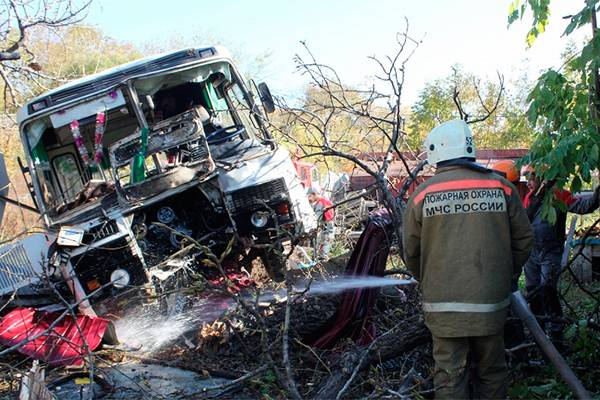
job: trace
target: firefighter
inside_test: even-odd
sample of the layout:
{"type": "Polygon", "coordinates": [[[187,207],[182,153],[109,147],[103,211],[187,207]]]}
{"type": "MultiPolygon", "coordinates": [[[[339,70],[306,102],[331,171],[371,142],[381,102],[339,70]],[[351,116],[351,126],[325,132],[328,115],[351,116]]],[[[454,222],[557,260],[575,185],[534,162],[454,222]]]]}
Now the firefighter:
{"type": "Polygon", "coordinates": [[[309,202],[310,202],[317,217],[318,223],[318,231],[315,243],[315,258],[318,260],[323,260],[327,258],[330,252],[335,233],[334,221],[335,213],[332,202],[323,196],[322,196],[318,187],[313,185],[307,191],[309,202]]]}
{"type": "Polygon", "coordinates": [[[512,160],[500,160],[495,162],[490,165],[490,169],[509,180],[517,189],[522,202],[528,190],[526,184],[523,180],[516,162],[512,160]]]}
{"type": "Polygon", "coordinates": [[[501,160],[492,164],[490,167],[493,171],[499,174],[504,177],[514,185],[516,186],[520,180],[520,174],[515,162],[512,160],[501,160]]]}
{"type": "Polygon", "coordinates": [[[403,227],[403,241],[406,267],[420,283],[425,322],[432,334],[435,365],[434,385],[437,398],[466,399],[470,397],[468,386],[468,360],[474,361],[477,377],[473,379],[474,394],[480,398],[505,398],[507,391],[507,372],[504,353],[503,329],[510,300],[511,284],[517,280],[528,257],[534,239],[530,224],[515,187],[504,178],[475,163],[475,146],[470,129],[464,121],[457,119],[442,124],[432,130],[425,141],[428,163],[436,166],[436,174],[417,188],[408,200],[403,227]]]}
{"type": "Polygon", "coordinates": [[[556,221],[551,223],[544,217],[542,203],[547,190],[552,190],[553,203],[562,203],[565,210],[572,213],[583,214],[591,213],[599,207],[599,185],[593,193],[572,195],[568,190],[553,188],[552,182],[542,183],[531,166],[524,166],[521,172],[527,180],[527,186],[529,190],[524,200],[524,204],[533,229],[535,238],[534,245],[531,255],[524,268],[527,294],[531,309],[535,315],[551,317],[541,322],[547,333],[554,340],[561,339],[563,326],[561,321],[562,309],[559,300],[557,288],[561,269],[561,263],[566,237],[566,212],[555,206],[556,221]]]}

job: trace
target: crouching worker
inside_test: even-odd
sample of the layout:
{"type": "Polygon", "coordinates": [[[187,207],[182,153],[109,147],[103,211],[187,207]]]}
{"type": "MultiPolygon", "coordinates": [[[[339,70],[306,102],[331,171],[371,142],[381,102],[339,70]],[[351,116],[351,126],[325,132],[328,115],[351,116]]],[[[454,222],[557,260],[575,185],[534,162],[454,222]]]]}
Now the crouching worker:
{"type": "Polygon", "coordinates": [[[471,378],[477,398],[505,399],[507,392],[507,374],[503,336],[503,329],[510,300],[511,284],[520,274],[532,247],[533,235],[528,219],[514,186],[504,178],[475,163],[475,147],[470,129],[464,121],[456,119],[442,124],[431,131],[425,141],[428,162],[436,167],[435,175],[417,188],[408,201],[403,228],[403,241],[406,267],[420,283],[425,321],[432,334],[435,365],[434,385],[436,398],[465,399],[470,398],[468,380],[469,360],[476,363],[477,377],[471,378]]]}
{"type": "Polygon", "coordinates": [[[318,231],[314,248],[314,258],[319,261],[327,259],[331,250],[332,244],[335,238],[335,230],[334,221],[335,213],[332,202],[326,198],[322,196],[317,187],[313,186],[308,189],[308,197],[309,201],[312,206],[317,218],[318,224],[318,231]]]}

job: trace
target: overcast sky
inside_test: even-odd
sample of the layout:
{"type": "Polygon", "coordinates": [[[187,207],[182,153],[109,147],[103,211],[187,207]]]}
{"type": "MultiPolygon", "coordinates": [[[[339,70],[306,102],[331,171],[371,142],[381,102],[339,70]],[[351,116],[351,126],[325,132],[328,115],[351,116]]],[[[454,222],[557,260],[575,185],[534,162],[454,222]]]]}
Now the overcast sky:
{"type": "Polygon", "coordinates": [[[302,50],[299,40],[306,41],[319,60],[335,67],[347,84],[358,85],[371,82],[377,67],[366,57],[371,55],[382,56],[393,53],[396,32],[404,30],[406,16],[410,25],[410,35],[423,41],[409,63],[404,94],[404,104],[412,103],[426,82],[449,75],[453,64],[462,64],[466,70],[494,80],[497,69],[510,81],[527,72],[533,78],[541,69],[560,65],[559,56],[566,40],[560,37],[567,23],[562,17],[577,12],[584,4],[583,0],[553,0],[551,22],[547,32],[541,36],[531,49],[526,49],[525,40],[529,19],[507,28],[508,0],[443,0],[432,1],[384,0],[347,0],[339,1],[317,0],[292,1],[260,0],[175,0],[163,1],[133,0],[98,0],[93,6],[87,22],[100,27],[108,36],[140,45],[154,41],[164,41],[173,36],[196,36],[207,32],[207,40],[196,45],[206,45],[217,37],[250,57],[271,52],[270,64],[265,77],[274,93],[293,97],[301,93],[305,80],[295,70],[294,55],[302,50]]]}

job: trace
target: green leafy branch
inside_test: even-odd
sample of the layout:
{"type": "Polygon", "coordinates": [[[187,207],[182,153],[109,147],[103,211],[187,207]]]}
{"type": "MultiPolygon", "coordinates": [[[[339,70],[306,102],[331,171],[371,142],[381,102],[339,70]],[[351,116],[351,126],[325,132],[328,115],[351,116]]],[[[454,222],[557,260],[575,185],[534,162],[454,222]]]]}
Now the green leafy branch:
{"type": "MultiPolygon", "coordinates": [[[[541,75],[527,98],[528,106],[527,117],[531,126],[535,127],[534,140],[530,152],[523,162],[532,165],[543,180],[554,182],[560,189],[570,184],[571,191],[580,191],[584,183],[591,184],[592,177],[591,171],[596,170],[599,164],[600,126],[598,117],[600,108],[600,88],[597,79],[600,62],[600,36],[598,29],[594,27],[592,37],[586,42],[581,51],[577,52],[558,69],[549,69],[541,75]]],[[[532,27],[527,36],[527,43],[531,46],[536,38],[545,30],[550,13],[549,0],[529,0],[525,2],[515,0],[510,4],[508,21],[510,26],[530,9],[533,15],[532,27]]],[[[568,36],[578,29],[595,23],[595,16],[600,0],[588,0],[579,12],[568,17],[570,20],[562,36],[568,36]]],[[[544,214],[552,221],[552,213],[547,207],[556,206],[550,199],[544,202],[544,214]]]]}

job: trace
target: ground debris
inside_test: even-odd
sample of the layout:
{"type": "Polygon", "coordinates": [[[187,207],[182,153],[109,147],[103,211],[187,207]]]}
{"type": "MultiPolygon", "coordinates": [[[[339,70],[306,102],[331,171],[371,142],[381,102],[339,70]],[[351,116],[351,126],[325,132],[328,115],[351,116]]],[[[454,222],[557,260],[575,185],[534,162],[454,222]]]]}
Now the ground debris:
{"type": "MultiPolygon", "coordinates": [[[[275,367],[282,369],[282,330],[286,316],[285,287],[263,279],[253,271],[254,287],[240,292],[232,293],[207,286],[184,295],[186,299],[171,295],[166,312],[157,305],[145,304],[117,322],[117,331],[124,342],[119,346],[105,346],[94,353],[94,374],[103,376],[115,386],[115,391],[104,398],[122,398],[113,393],[125,393],[131,398],[201,398],[204,394],[193,393],[183,383],[182,390],[162,391],[164,384],[158,381],[171,374],[188,376],[186,370],[195,376],[197,390],[201,390],[202,385],[214,386],[210,379],[225,379],[218,384],[225,386],[211,394],[220,397],[262,398],[268,396],[275,398],[288,397],[286,389],[281,387],[273,367],[267,363],[267,352],[276,362],[275,367]],[[113,379],[107,370],[113,371],[129,383],[113,379]],[[148,369],[131,365],[154,365],[152,373],[145,373],[148,369]],[[256,295],[269,301],[257,302],[256,295]],[[232,387],[226,386],[229,381],[237,382],[232,387]],[[251,308],[244,308],[240,300],[244,301],[251,308]],[[156,366],[167,369],[159,373],[156,366]]],[[[386,393],[387,388],[398,389],[403,381],[403,375],[412,368],[417,371],[414,385],[417,389],[429,374],[430,350],[427,346],[428,334],[424,331],[420,314],[419,293],[414,287],[400,288],[392,286],[382,289],[372,316],[376,337],[397,326],[405,325],[405,335],[391,337],[389,342],[383,341],[368,359],[368,367],[361,368],[344,396],[349,397],[365,397],[374,392],[386,393]],[[387,360],[402,364],[401,368],[391,368],[387,360]],[[397,345],[404,340],[405,345],[397,345]]],[[[289,340],[289,362],[301,396],[305,398],[317,397],[332,374],[337,374],[340,361],[346,353],[365,350],[350,340],[342,340],[334,349],[322,350],[309,346],[310,339],[322,333],[322,327],[336,312],[343,296],[342,291],[312,296],[296,294],[290,305],[289,340]]],[[[334,280],[340,276],[341,270],[335,263],[318,265],[308,270],[293,271],[293,279],[299,282],[321,282],[325,279],[334,280]]],[[[63,369],[49,370],[49,381],[65,374],[63,369]]],[[[348,364],[341,375],[347,378],[355,368],[355,364],[348,364]]],[[[20,362],[26,372],[27,361],[23,358],[20,362]]],[[[81,371],[88,373],[90,364],[86,365],[81,371]]],[[[83,387],[73,384],[72,390],[83,387]]],[[[88,383],[88,391],[94,384],[88,383]]]]}
{"type": "Polygon", "coordinates": [[[211,323],[203,323],[202,327],[198,332],[196,350],[203,351],[216,351],[220,345],[221,346],[227,343],[229,339],[229,330],[225,322],[219,321],[215,321],[211,323]]]}

